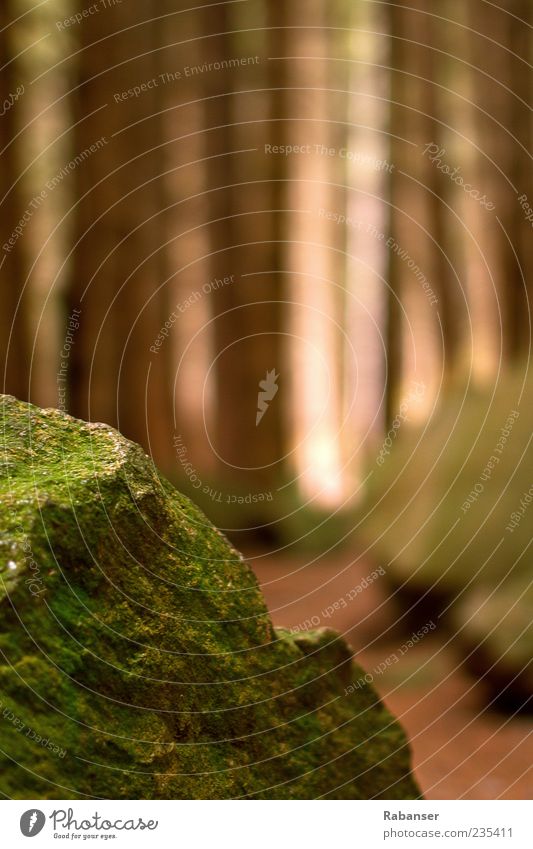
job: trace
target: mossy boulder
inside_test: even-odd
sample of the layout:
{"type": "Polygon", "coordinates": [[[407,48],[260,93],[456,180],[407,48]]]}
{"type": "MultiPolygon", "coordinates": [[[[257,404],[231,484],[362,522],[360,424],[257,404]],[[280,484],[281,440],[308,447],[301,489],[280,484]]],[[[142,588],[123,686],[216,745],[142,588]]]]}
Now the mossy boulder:
{"type": "Polygon", "coordinates": [[[533,625],[530,617],[533,606],[531,527],[533,516],[533,491],[531,427],[533,381],[516,372],[504,374],[494,391],[458,389],[446,396],[429,423],[419,429],[404,427],[382,467],[375,469],[359,532],[386,569],[393,586],[411,602],[419,600],[425,615],[437,616],[449,628],[453,641],[476,672],[481,673],[492,686],[490,694],[521,706],[533,691],[533,625]]]}
{"type": "Polygon", "coordinates": [[[330,630],[295,636],[273,628],[255,578],[238,553],[189,500],[174,490],[140,449],[106,425],[81,423],[58,411],[40,409],[0,395],[3,442],[0,495],[0,791],[13,798],[371,798],[412,799],[420,796],[410,772],[408,745],[404,733],[364,679],[345,642],[330,630]]]}

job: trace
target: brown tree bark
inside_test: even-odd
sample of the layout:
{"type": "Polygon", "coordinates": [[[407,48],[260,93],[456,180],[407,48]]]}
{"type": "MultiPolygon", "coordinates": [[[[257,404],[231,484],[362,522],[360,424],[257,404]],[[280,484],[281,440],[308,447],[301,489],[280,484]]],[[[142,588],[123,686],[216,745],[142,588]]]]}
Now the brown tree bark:
{"type": "Polygon", "coordinates": [[[2,392],[14,395],[22,399],[27,399],[29,394],[29,340],[26,307],[27,299],[23,298],[25,274],[21,240],[14,232],[24,215],[25,209],[24,201],[20,194],[19,184],[15,185],[20,167],[16,154],[17,144],[14,138],[16,131],[16,113],[20,106],[20,98],[24,96],[25,83],[18,74],[10,39],[11,34],[12,10],[10,3],[4,2],[0,8],[0,108],[4,113],[0,118],[0,190],[2,221],[0,264],[0,359],[2,392]]]}
{"type": "Polygon", "coordinates": [[[77,235],[70,299],[71,307],[81,309],[81,323],[70,364],[71,403],[74,414],[115,424],[129,437],[150,448],[158,461],[167,467],[172,461],[172,404],[169,374],[169,350],[160,334],[171,313],[167,297],[163,218],[160,213],[167,206],[162,171],[161,89],[168,83],[159,76],[168,70],[162,59],[157,3],[113,5],[85,19],[79,29],[81,42],[79,87],[77,91],[77,147],[80,152],[95,144],[97,148],[76,170],[79,203],[76,209],[77,235]]]}
{"type": "Polygon", "coordinates": [[[501,295],[501,282],[496,273],[500,236],[495,211],[488,208],[494,199],[490,197],[490,187],[485,185],[483,155],[484,138],[480,137],[476,103],[477,72],[474,68],[473,40],[468,28],[469,12],[467,4],[457,4],[447,0],[442,13],[451,23],[441,20],[435,21],[437,46],[443,51],[438,60],[437,79],[440,85],[436,92],[440,131],[443,165],[456,170],[464,185],[453,182],[445,173],[440,181],[446,183],[444,199],[451,206],[444,219],[446,254],[450,259],[466,302],[467,314],[462,300],[457,306],[456,319],[460,334],[458,341],[460,366],[463,374],[470,374],[475,383],[483,385],[491,382],[496,376],[501,355],[499,302],[501,295]],[[487,193],[487,205],[482,203],[470,192],[478,192],[480,197],[487,193]]]}
{"type": "Polygon", "coordinates": [[[161,90],[163,134],[165,143],[161,154],[169,207],[164,219],[164,226],[169,277],[166,288],[171,310],[176,314],[176,321],[166,342],[171,363],[171,377],[176,414],[176,432],[186,449],[187,458],[204,478],[212,474],[216,464],[203,420],[212,420],[213,393],[205,390],[205,379],[212,362],[212,345],[210,275],[211,270],[208,226],[209,200],[207,193],[206,85],[204,74],[192,73],[186,69],[200,67],[206,52],[204,35],[205,11],[190,9],[190,4],[167,1],[159,7],[166,14],[160,23],[161,41],[166,47],[161,56],[161,65],[169,72],[181,74],[178,79],[171,79],[161,90]]]}
{"type": "Polygon", "coordinates": [[[408,394],[414,380],[425,385],[424,400],[418,406],[418,414],[422,415],[430,408],[439,386],[443,362],[453,351],[449,312],[439,282],[441,270],[441,259],[435,239],[435,203],[431,193],[435,184],[433,167],[423,152],[427,143],[437,142],[433,114],[433,87],[431,83],[432,56],[430,26],[421,1],[413,4],[394,4],[391,8],[391,160],[394,166],[391,178],[391,212],[389,246],[389,276],[390,294],[387,331],[387,350],[388,420],[393,419],[403,396],[408,394]]]}
{"type": "Polygon", "coordinates": [[[384,9],[372,4],[357,3],[351,8],[352,14],[348,23],[353,29],[341,57],[348,56],[350,96],[348,101],[346,143],[351,157],[346,159],[347,207],[348,222],[347,229],[346,293],[345,319],[347,336],[344,353],[345,385],[344,410],[349,419],[344,434],[344,455],[350,462],[353,478],[352,491],[360,495],[359,485],[367,471],[369,454],[382,439],[386,397],[383,329],[388,301],[386,279],[388,254],[384,239],[389,219],[388,191],[391,174],[394,168],[389,156],[388,130],[389,112],[389,39],[387,35],[387,15],[384,9]]]}
{"type": "Polygon", "coordinates": [[[30,0],[19,0],[11,5],[16,21],[8,31],[17,57],[15,64],[18,75],[26,81],[25,91],[13,115],[16,125],[17,193],[31,213],[31,219],[24,229],[19,248],[25,273],[25,304],[31,348],[30,396],[33,402],[46,407],[62,406],[63,383],[58,377],[63,347],[69,333],[68,320],[64,314],[65,258],[70,247],[72,231],[72,217],[68,213],[74,201],[73,181],[71,163],[73,156],[69,91],[73,81],[73,61],[71,55],[74,42],[69,32],[57,28],[57,23],[69,9],[68,4],[58,2],[36,5],[30,0]]]}
{"type": "Polygon", "coordinates": [[[344,163],[340,151],[344,132],[334,121],[346,115],[345,92],[335,90],[330,54],[336,50],[327,27],[336,22],[328,7],[318,1],[306,4],[305,20],[298,4],[291,2],[283,7],[285,34],[280,34],[275,56],[284,74],[284,97],[281,116],[286,124],[284,134],[272,138],[272,144],[291,145],[290,149],[276,153],[283,165],[286,183],[283,206],[287,209],[283,266],[285,271],[286,327],[289,334],[286,361],[290,390],[288,409],[291,452],[290,463],[301,494],[319,505],[338,505],[346,496],[340,434],[343,398],[342,325],[345,290],[344,266],[345,230],[337,225],[334,216],[345,213],[344,163]]]}
{"type": "MultiPolygon", "coordinates": [[[[211,278],[231,281],[213,291],[209,302],[213,313],[213,370],[216,402],[212,430],[214,451],[218,457],[222,475],[233,475],[243,485],[267,488],[279,474],[283,448],[283,429],[281,413],[285,403],[287,376],[283,361],[283,345],[281,333],[282,283],[275,260],[273,199],[279,194],[269,181],[275,170],[275,163],[265,152],[264,144],[269,138],[270,96],[263,83],[269,72],[265,32],[230,35],[231,30],[245,29],[246,22],[241,16],[248,11],[252,16],[259,11],[236,6],[207,11],[208,32],[226,34],[204,39],[206,61],[245,60],[239,69],[226,69],[209,77],[206,102],[207,144],[209,159],[208,207],[211,254],[211,278]],[[279,375],[278,392],[257,424],[260,384],[273,369],[279,375]]],[[[247,19],[248,27],[260,23],[253,18],[247,19]]]]}
{"type": "Polygon", "coordinates": [[[531,246],[531,224],[522,205],[521,198],[532,207],[533,185],[531,162],[531,28],[532,4],[514,0],[501,8],[491,4],[483,4],[483,15],[479,17],[480,3],[474,3],[470,8],[469,25],[480,34],[471,33],[471,59],[475,67],[474,82],[476,109],[476,130],[480,148],[479,173],[484,188],[495,204],[495,222],[490,226],[489,271],[496,283],[500,297],[504,355],[511,360],[524,355],[529,348],[530,334],[531,276],[533,272],[533,250],[531,246]]]}

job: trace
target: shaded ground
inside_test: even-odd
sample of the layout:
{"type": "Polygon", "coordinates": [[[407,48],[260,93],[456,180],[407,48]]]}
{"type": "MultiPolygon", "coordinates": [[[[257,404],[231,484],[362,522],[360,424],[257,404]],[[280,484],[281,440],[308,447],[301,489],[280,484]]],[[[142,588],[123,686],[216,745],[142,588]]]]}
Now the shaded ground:
{"type": "Polygon", "coordinates": [[[533,796],[533,726],[530,718],[506,715],[485,709],[487,701],[483,683],[475,680],[459,663],[457,654],[438,625],[412,647],[405,647],[412,632],[394,599],[388,596],[384,580],[378,577],[359,593],[357,589],[375,568],[362,560],[352,562],[353,553],[345,552],[332,558],[321,558],[317,561],[248,552],[249,560],[257,575],[275,624],[304,630],[311,627],[332,626],[343,634],[354,649],[355,658],[374,676],[374,683],[382,697],[407,730],[411,740],[415,772],[426,797],[430,799],[527,799],[533,796]],[[388,661],[388,668],[380,674],[378,666],[388,661]]]}

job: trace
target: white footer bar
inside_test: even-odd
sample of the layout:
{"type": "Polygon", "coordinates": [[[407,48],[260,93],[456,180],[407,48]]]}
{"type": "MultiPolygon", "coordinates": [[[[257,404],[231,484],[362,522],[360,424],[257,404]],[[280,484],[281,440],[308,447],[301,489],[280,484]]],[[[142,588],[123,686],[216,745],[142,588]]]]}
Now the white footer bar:
{"type": "Polygon", "coordinates": [[[0,808],[2,831],[0,843],[8,849],[21,846],[43,847],[71,845],[197,849],[345,849],[372,849],[376,847],[457,847],[532,849],[531,802],[507,801],[370,802],[350,801],[77,801],[1,801],[0,808]]]}

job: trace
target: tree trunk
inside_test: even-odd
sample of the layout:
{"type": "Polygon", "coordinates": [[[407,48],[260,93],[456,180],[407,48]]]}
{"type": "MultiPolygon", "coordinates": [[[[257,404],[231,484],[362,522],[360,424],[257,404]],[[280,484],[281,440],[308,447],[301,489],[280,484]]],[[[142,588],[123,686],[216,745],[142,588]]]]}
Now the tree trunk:
{"type": "Polygon", "coordinates": [[[495,205],[494,214],[486,226],[486,240],[490,241],[488,248],[488,273],[495,282],[500,300],[500,319],[503,336],[504,355],[511,360],[526,353],[530,343],[531,275],[533,271],[533,250],[531,246],[531,227],[520,199],[524,195],[532,208],[533,182],[531,175],[531,66],[531,34],[526,22],[531,22],[531,4],[514,0],[503,9],[491,4],[484,5],[481,26],[475,13],[476,3],[470,10],[470,25],[480,31],[480,35],[472,35],[472,61],[476,68],[474,83],[476,110],[476,130],[480,149],[479,174],[483,189],[495,205]],[[513,16],[521,16],[525,23],[513,16]]]}
{"type": "Polygon", "coordinates": [[[168,71],[168,60],[162,63],[156,3],[146,3],[133,6],[112,5],[103,12],[86,18],[78,30],[82,38],[77,106],[77,147],[80,152],[94,145],[95,149],[76,170],[80,201],[77,207],[78,243],[74,256],[71,308],[81,309],[81,323],[69,369],[73,412],[79,415],[117,425],[130,438],[143,444],[166,468],[173,462],[169,348],[160,334],[172,312],[167,298],[163,208],[167,205],[161,174],[163,136],[160,111],[161,91],[168,82],[159,75],[168,71]]]}
{"type": "Polygon", "coordinates": [[[347,204],[346,323],[344,412],[350,425],[345,430],[344,455],[349,462],[353,477],[353,489],[356,493],[374,446],[382,439],[386,397],[383,331],[387,305],[386,271],[387,267],[387,250],[384,237],[388,220],[388,192],[390,175],[395,168],[389,159],[388,138],[388,109],[389,81],[387,71],[388,58],[387,20],[383,11],[371,4],[355,4],[351,22],[352,30],[348,55],[350,59],[347,147],[349,154],[346,159],[347,204]]]}
{"type": "Polygon", "coordinates": [[[23,298],[25,275],[22,248],[22,237],[14,233],[25,213],[25,204],[20,195],[20,184],[16,182],[21,167],[17,155],[17,142],[13,140],[16,132],[16,113],[20,108],[20,100],[24,95],[29,81],[20,78],[11,45],[11,33],[12,9],[10,3],[4,2],[0,8],[0,66],[2,70],[0,77],[0,104],[4,113],[0,118],[0,189],[2,220],[2,249],[0,257],[0,362],[2,370],[2,392],[14,395],[21,399],[27,399],[29,394],[29,343],[27,313],[27,298],[23,298]]]}
{"type": "MultiPolygon", "coordinates": [[[[290,381],[289,411],[290,421],[291,465],[303,497],[323,506],[339,505],[348,494],[343,469],[340,433],[342,421],[343,347],[344,266],[345,230],[336,223],[346,210],[346,193],[344,185],[344,161],[341,156],[340,137],[334,121],[346,114],[345,94],[332,92],[332,74],[328,57],[331,47],[321,28],[331,24],[330,10],[318,0],[306,4],[305,21],[297,3],[284,6],[285,40],[280,33],[275,61],[282,63],[286,86],[283,115],[288,126],[280,143],[292,145],[291,152],[274,153],[284,164],[287,179],[284,205],[290,212],[287,222],[284,269],[288,340],[285,379],[290,381]]],[[[272,137],[272,144],[279,144],[280,139],[272,137]]]]}
{"type": "Polygon", "coordinates": [[[410,394],[414,381],[425,386],[424,392],[415,409],[411,410],[410,419],[424,416],[431,408],[440,383],[442,366],[448,350],[446,331],[449,324],[446,312],[442,311],[439,288],[440,257],[434,234],[435,223],[433,198],[430,192],[434,185],[433,167],[423,153],[425,145],[436,139],[432,115],[433,89],[429,78],[432,58],[430,47],[430,30],[427,17],[423,13],[423,0],[414,3],[409,3],[409,8],[396,4],[391,9],[391,62],[393,70],[391,84],[391,154],[394,167],[391,179],[391,211],[390,236],[388,240],[390,297],[388,316],[387,349],[388,422],[396,416],[401,401],[410,394]]]}
{"type": "MultiPolygon", "coordinates": [[[[259,11],[238,6],[231,10],[223,6],[208,12],[211,31],[225,34],[205,40],[208,61],[215,62],[240,57],[246,63],[236,70],[224,70],[209,77],[207,112],[209,164],[209,229],[211,249],[211,278],[223,282],[210,294],[210,305],[213,312],[214,351],[211,375],[216,401],[213,419],[207,424],[222,474],[233,475],[236,480],[252,489],[270,486],[279,477],[283,448],[281,412],[285,403],[287,376],[282,357],[281,314],[281,279],[274,264],[272,190],[269,181],[272,171],[272,159],[264,153],[264,139],[268,137],[269,97],[261,88],[266,62],[264,35],[247,33],[237,37],[227,31],[246,28],[240,15],[259,11]],[[268,395],[267,408],[258,409],[258,402],[268,395]],[[266,391],[260,386],[265,379],[268,384],[266,391]]],[[[252,27],[260,22],[252,19],[247,22],[252,27]]]]}

